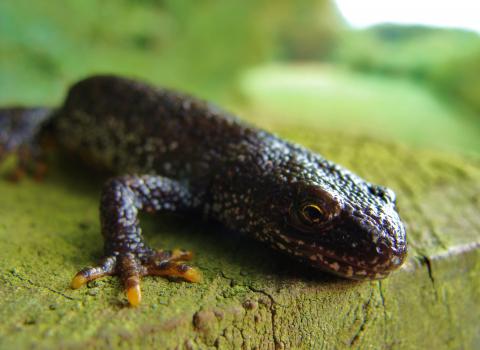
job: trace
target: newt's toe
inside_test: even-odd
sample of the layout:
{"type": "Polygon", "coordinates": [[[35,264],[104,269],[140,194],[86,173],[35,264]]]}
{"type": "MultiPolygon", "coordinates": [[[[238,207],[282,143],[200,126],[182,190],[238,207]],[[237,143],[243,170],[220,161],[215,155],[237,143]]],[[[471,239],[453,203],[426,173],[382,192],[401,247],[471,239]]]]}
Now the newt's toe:
{"type": "Polygon", "coordinates": [[[141,297],[140,280],[138,276],[132,276],[125,281],[125,285],[126,295],[130,305],[134,307],[138,306],[139,305],[141,301],[141,297]]]}
{"type": "Polygon", "coordinates": [[[201,273],[198,269],[191,267],[183,276],[184,279],[188,281],[193,283],[197,283],[201,282],[202,278],[202,274],[201,273]]]}
{"type": "Polygon", "coordinates": [[[88,267],[81,270],[75,275],[71,283],[71,287],[74,289],[78,289],[90,281],[106,276],[113,275],[116,264],[116,260],[117,260],[115,256],[111,256],[102,259],[98,265],[94,267],[88,267]]]}
{"type": "Polygon", "coordinates": [[[163,262],[161,261],[187,261],[192,259],[193,257],[193,253],[189,251],[176,248],[178,249],[168,250],[157,250],[155,254],[152,258],[152,260],[163,262]]]}
{"type": "MultiPolygon", "coordinates": [[[[15,163],[12,168],[10,168],[6,171],[4,175],[5,179],[9,181],[14,183],[19,182],[27,178],[31,178],[37,181],[42,181],[46,175],[48,171],[48,166],[44,159],[44,154],[38,152],[26,151],[21,149],[13,152],[13,156],[15,163]]],[[[0,162],[3,156],[0,153],[0,162]]]]}
{"type": "Polygon", "coordinates": [[[170,261],[164,261],[158,264],[153,264],[148,267],[148,274],[151,275],[161,276],[168,277],[180,278],[186,281],[195,283],[196,282],[200,282],[201,278],[201,274],[199,270],[186,264],[182,262],[173,261],[169,260],[170,261]]]}
{"type": "Polygon", "coordinates": [[[176,249],[171,251],[159,251],[152,253],[148,259],[143,254],[142,258],[133,253],[114,254],[101,260],[100,264],[96,266],[83,269],[76,274],[71,283],[72,289],[77,289],[84,285],[90,281],[106,276],[113,275],[117,275],[121,278],[129,304],[134,307],[138,306],[141,302],[142,298],[140,284],[140,280],[142,276],[158,276],[178,278],[190,282],[201,282],[201,274],[199,270],[182,262],[192,258],[192,253],[184,250],[176,249]]]}
{"type": "Polygon", "coordinates": [[[86,279],[80,272],[76,274],[71,283],[72,290],[73,289],[77,289],[81,287],[87,283],[88,281],[87,277],[86,279]]]}

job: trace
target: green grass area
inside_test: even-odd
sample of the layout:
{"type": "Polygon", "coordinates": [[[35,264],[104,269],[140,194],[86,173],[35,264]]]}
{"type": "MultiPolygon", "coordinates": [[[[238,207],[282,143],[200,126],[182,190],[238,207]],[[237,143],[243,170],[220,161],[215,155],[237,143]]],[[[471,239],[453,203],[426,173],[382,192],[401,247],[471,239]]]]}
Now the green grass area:
{"type": "Polygon", "coordinates": [[[398,79],[369,75],[342,70],[333,66],[321,65],[300,65],[268,65],[247,71],[241,81],[241,90],[249,102],[250,110],[244,114],[249,119],[264,126],[280,122],[286,124],[307,124],[310,128],[324,132],[331,130],[366,134],[378,138],[397,141],[416,146],[473,154],[480,154],[480,123],[478,118],[443,100],[427,88],[406,79],[398,79]]]}

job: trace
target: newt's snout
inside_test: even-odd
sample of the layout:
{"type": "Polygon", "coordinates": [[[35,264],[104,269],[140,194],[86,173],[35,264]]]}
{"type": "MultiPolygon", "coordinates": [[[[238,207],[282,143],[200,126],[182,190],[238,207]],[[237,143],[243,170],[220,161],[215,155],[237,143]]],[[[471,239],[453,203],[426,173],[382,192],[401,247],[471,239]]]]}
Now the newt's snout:
{"type": "Polygon", "coordinates": [[[385,277],[391,272],[399,268],[405,260],[407,255],[406,235],[405,229],[398,216],[394,216],[383,226],[371,227],[365,223],[365,219],[359,220],[363,225],[359,225],[357,218],[326,234],[329,238],[323,237],[323,247],[317,247],[317,254],[310,253],[309,258],[313,266],[350,279],[380,279],[385,277]]]}

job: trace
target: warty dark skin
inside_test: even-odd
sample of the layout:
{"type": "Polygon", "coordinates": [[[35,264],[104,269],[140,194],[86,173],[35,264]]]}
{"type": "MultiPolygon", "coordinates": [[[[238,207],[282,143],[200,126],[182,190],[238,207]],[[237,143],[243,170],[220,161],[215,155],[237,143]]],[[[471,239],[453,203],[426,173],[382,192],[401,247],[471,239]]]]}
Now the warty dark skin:
{"type": "Polygon", "coordinates": [[[154,250],[144,242],[137,215],[141,211],[151,212],[168,211],[184,213],[199,212],[222,223],[230,229],[242,232],[318,269],[351,279],[382,279],[402,264],[406,256],[406,232],[397,212],[394,193],[389,189],[369,183],[346,169],[304,148],[249,125],[207,103],[179,93],[153,87],[136,81],[114,76],[93,76],[72,86],[62,107],[57,110],[9,108],[0,110],[0,158],[9,153],[35,155],[35,141],[47,134],[66,150],[117,174],[104,185],[100,207],[101,226],[104,239],[104,256],[96,266],[83,269],[73,278],[72,287],[77,288],[92,280],[109,275],[118,275],[123,281],[130,304],[136,307],[141,301],[140,278],[146,275],[174,276],[193,282],[200,280],[200,272],[184,263],[191,258],[190,252],[179,250],[154,250]]]}

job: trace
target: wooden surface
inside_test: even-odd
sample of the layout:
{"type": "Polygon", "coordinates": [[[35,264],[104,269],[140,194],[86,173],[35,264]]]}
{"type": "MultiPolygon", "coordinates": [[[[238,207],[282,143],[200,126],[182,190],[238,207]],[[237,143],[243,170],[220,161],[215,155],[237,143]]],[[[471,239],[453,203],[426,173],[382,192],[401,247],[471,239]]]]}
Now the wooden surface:
{"type": "Polygon", "coordinates": [[[98,197],[101,181],[87,171],[69,163],[53,167],[50,175],[42,184],[28,180],[16,185],[0,181],[0,348],[90,348],[199,349],[321,349],[342,348],[403,349],[424,348],[447,349],[471,349],[480,347],[480,163],[470,159],[409,149],[368,139],[337,134],[326,136],[314,130],[289,129],[280,133],[317,151],[374,182],[389,186],[397,192],[399,209],[408,231],[409,259],[402,269],[383,281],[355,282],[340,279],[302,267],[258,243],[223,230],[215,224],[204,224],[192,218],[166,217],[145,220],[144,231],[150,243],[157,247],[183,247],[196,252],[194,264],[203,270],[204,280],[201,284],[172,282],[159,278],[145,278],[142,285],[144,300],[138,309],[128,308],[117,278],[107,278],[75,291],[69,289],[69,282],[78,269],[95,261],[101,253],[98,217],[98,197]]]}

